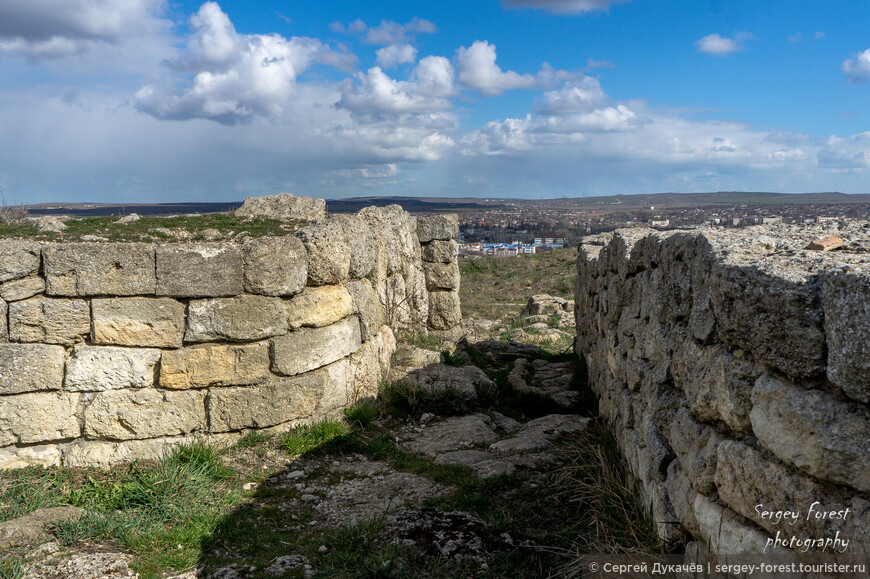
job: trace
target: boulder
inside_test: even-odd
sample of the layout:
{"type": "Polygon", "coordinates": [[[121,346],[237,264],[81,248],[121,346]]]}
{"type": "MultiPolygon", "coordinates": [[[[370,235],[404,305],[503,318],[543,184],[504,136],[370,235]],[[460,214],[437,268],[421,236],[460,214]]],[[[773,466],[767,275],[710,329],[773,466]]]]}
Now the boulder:
{"type": "Polygon", "coordinates": [[[468,401],[494,401],[498,395],[498,387],[484,372],[475,366],[456,367],[443,364],[434,364],[412,371],[399,381],[399,384],[418,390],[434,394],[452,391],[468,401]]]}
{"type": "Polygon", "coordinates": [[[241,207],[235,210],[236,216],[266,219],[273,219],[293,221],[298,220],[311,220],[324,219],[326,215],[326,205],[325,200],[293,195],[289,193],[281,193],[279,194],[245,198],[241,207]]]}

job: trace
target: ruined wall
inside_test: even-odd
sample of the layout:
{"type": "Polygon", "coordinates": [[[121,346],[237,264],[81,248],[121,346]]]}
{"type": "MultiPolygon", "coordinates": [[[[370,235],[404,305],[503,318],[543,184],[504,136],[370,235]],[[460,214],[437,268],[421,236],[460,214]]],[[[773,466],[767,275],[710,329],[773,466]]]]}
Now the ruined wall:
{"type": "MultiPolygon", "coordinates": [[[[850,223],[808,227],[784,226],[673,232],[633,229],[585,238],[579,249],[576,292],[577,354],[586,360],[592,385],[600,398],[600,412],[613,423],[622,450],[640,481],[662,536],[678,538],[686,531],[720,553],[764,552],[768,539],[848,539],[847,553],[870,553],[870,234],[870,225],[850,223]],[[806,250],[810,241],[834,234],[846,242],[838,251],[826,252],[806,250]],[[778,521],[764,511],[788,511],[800,513],[795,523],[778,521]],[[818,511],[838,512],[840,516],[817,518],[818,511]]],[[[832,545],[826,553],[841,551],[832,545]]]]}
{"type": "Polygon", "coordinates": [[[455,215],[415,219],[396,205],[322,220],[289,236],[250,239],[237,243],[40,243],[23,240],[0,241],[0,469],[33,464],[106,465],[125,460],[156,457],[168,445],[201,437],[230,442],[251,429],[284,430],[298,423],[336,414],[360,397],[375,395],[380,380],[387,375],[397,331],[455,333],[459,324],[458,269],[455,239],[459,225],[455,215]]]}

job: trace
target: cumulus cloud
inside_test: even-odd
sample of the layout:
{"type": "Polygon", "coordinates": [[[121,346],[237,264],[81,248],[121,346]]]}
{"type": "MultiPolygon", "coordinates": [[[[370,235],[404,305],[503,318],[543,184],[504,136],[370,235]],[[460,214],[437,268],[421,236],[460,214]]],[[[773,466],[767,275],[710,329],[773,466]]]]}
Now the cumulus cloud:
{"type": "Polygon", "coordinates": [[[193,31],[181,56],[168,64],[177,72],[185,75],[165,78],[162,84],[144,86],[135,93],[135,104],[141,111],[161,119],[180,120],[203,118],[226,124],[248,121],[255,116],[276,116],[293,93],[297,77],[315,62],[341,66],[348,63],[352,55],[336,52],[316,39],[295,37],[288,40],[279,35],[239,35],[229,18],[215,2],[206,2],[189,21],[193,31]]]}
{"type": "Polygon", "coordinates": [[[743,32],[736,34],[734,38],[724,37],[716,33],[705,36],[696,42],[697,51],[716,56],[725,56],[732,53],[743,50],[743,43],[747,40],[751,39],[752,35],[748,33],[743,32]]]}
{"type": "Polygon", "coordinates": [[[503,0],[502,4],[509,8],[527,8],[544,10],[560,14],[579,14],[596,11],[608,11],[609,5],[631,1],[629,0],[503,0]]]}
{"type": "Polygon", "coordinates": [[[409,44],[403,44],[399,45],[391,45],[380,49],[376,51],[377,63],[384,68],[393,68],[401,64],[408,64],[416,62],[417,49],[409,44]]]}
{"type": "Polygon", "coordinates": [[[97,44],[106,43],[116,43],[124,37],[145,32],[148,24],[156,20],[165,8],[165,0],[4,0],[0,5],[0,56],[21,56],[33,60],[62,57],[87,51],[97,44]]]}
{"type": "Polygon", "coordinates": [[[479,91],[482,95],[491,96],[498,95],[508,90],[525,89],[552,86],[561,81],[583,76],[573,72],[554,69],[545,63],[536,75],[528,74],[520,74],[513,71],[503,71],[496,63],[496,46],[484,41],[477,40],[469,47],[460,47],[456,52],[456,58],[458,71],[457,78],[460,84],[479,91]]]}
{"type": "Polygon", "coordinates": [[[360,19],[355,20],[347,25],[337,22],[331,23],[331,29],[336,32],[362,36],[363,41],[368,44],[377,45],[395,45],[411,43],[416,34],[431,34],[437,32],[437,27],[430,21],[416,17],[404,24],[383,20],[378,26],[370,27],[360,19]]]}
{"type": "Polygon", "coordinates": [[[870,48],[860,53],[854,55],[842,63],[841,68],[846,77],[849,82],[860,84],[870,82],[870,48]]]}
{"type": "Polygon", "coordinates": [[[592,77],[585,77],[580,80],[566,83],[559,90],[549,91],[544,94],[538,109],[540,113],[555,115],[579,112],[585,112],[605,102],[606,96],[598,80],[592,77]]]}

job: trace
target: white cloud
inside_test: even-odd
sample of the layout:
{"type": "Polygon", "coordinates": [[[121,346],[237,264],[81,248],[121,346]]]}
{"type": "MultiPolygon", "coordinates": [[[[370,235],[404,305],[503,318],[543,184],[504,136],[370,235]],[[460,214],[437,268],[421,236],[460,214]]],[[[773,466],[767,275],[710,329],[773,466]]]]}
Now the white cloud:
{"type": "Polygon", "coordinates": [[[578,81],[566,82],[559,90],[549,91],[544,94],[538,109],[541,113],[554,115],[578,112],[584,112],[605,102],[606,96],[597,79],[592,77],[585,77],[578,81]]]}
{"type": "Polygon", "coordinates": [[[128,36],[144,33],[165,9],[165,0],[4,0],[0,5],[0,56],[22,56],[31,60],[61,57],[86,52],[96,45],[106,43],[116,43],[128,36]]]}
{"type": "Polygon", "coordinates": [[[227,124],[248,121],[255,116],[277,116],[293,93],[297,77],[315,61],[340,66],[353,56],[336,52],[316,39],[294,37],[288,40],[279,35],[239,35],[227,16],[215,2],[206,2],[190,20],[193,31],[181,56],[169,65],[178,72],[194,75],[190,80],[188,76],[165,78],[162,84],[144,86],[136,92],[135,101],[138,109],[160,119],[181,120],[204,118],[227,124]]]}
{"type": "Polygon", "coordinates": [[[580,14],[595,11],[608,11],[609,5],[631,1],[629,0],[501,0],[506,7],[513,8],[528,8],[545,10],[559,14],[580,14]]]}
{"type": "Polygon", "coordinates": [[[437,32],[437,27],[430,21],[416,17],[404,24],[383,20],[378,26],[370,27],[361,20],[357,19],[346,26],[339,22],[335,22],[330,25],[331,29],[336,32],[362,36],[365,43],[376,45],[392,45],[407,44],[413,41],[414,35],[419,34],[431,34],[437,32]]]}
{"type": "Polygon", "coordinates": [[[752,35],[748,33],[739,33],[733,38],[724,37],[715,33],[704,37],[697,41],[696,44],[698,51],[715,56],[725,56],[734,52],[743,50],[743,42],[752,38],[752,35]]]}
{"type": "Polygon", "coordinates": [[[449,109],[452,104],[445,98],[453,93],[453,71],[449,61],[441,57],[430,57],[423,58],[415,70],[416,81],[398,81],[391,78],[378,67],[371,68],[364,74],[360,72],[357,76],[359,83],[344,92],[338,106],[358,115],[380,117],[385,114],[429,113],[449,109]]]}
{"type": "Polygon", "coordinates": [[[848,81],[859,84],[863,83],[870,82],[870,48],[860,53],[854,55],[842,63],[841,68],[843,72],[846,76],[848,81]]]}
{"type": "Polygon", "coordinates": [[[458,72],[457,79],[460,84],[477,90],[485,96],[497,96],[507,90],[528,89],[551,86],[565,80],[581,77],[579,73],[554,69],[545,63],[536,75],[528,74],[520,74],[513,71],[503,71],[496,63],[496,46],[484,41],[477,40],[469,47],[460,47],[456,52],[456,57],[458,72]]]}
{"type": "Polygon", "coordinates": [[[400,45],[391,45],[380,49],[376,51],[377,63],[382,67],[387,69],[396,67],[400,64],[408,64],[416,62],[417,49],[409,44],[402,44],[400,45]]]}

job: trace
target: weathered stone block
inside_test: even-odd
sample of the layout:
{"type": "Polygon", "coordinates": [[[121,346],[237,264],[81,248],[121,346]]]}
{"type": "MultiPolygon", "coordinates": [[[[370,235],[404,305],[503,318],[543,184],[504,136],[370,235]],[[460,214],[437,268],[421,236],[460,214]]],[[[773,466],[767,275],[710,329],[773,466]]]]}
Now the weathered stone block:
{"type": "Polygon", "coordinates": [[[86,407],[84,413],[84,432],[88,437],[116,440],[143,439],[165,436],[177,436],[204,429],[206,424],[203,392],[195,391],[171,392],[160,392],[152,388],[138,390],[110,391],[98,393],[86,407]]]}
{"type": "Polygon", "coordinates": [[[23,468],[29,466],[40,466],[44,467],[59,466],[61,459],[61,455],[60,451],[56,445],[38,445],[40,446],[14,447],[0,448],[0,470],[14,469],[23,468]]]}
{"type": "Polygon", "coordinates": [[[361,340],[366,343],[372,336],[376,334],[385,321],[384,316],[384,309],[372,284],[368,279],[354,280],[348,282],[346,287],[351,296],[353,305],[353,314],[360,318],[361,340]]]}
{"type": "Polygon", "coordinates": [[[353,303],[351,295],[343,285],[327,285],[307,288],[301,293],[289,300],[285,301],[286,315],[285,327],[296,329],[302,327],[323,327],[334,323],[350,315],[353,311],[353,303]]]}
{"type": "Polygon", "coordinates": [[[272,339],[272,371],[284,375],[295,375],[324,366],[351,354],[359,349],[361,345],[359,320],[354,316],[350,316],[337,323],[321,328],[303,329],[272,339]]]}
{"type": "Polygon", "coordinates": [[[459,295],[458,292],[450,291],[434,291],[429,293],[429,301],[428,324],[430,328],[437,330],[447,330],[457,325],[461,322],[461,315],[459,295]]]}
{"type": "Polygon", "coordinates": [[[450,263],[458,259],[458,246],[456,241],[451,239],[446,241],[436,240],[428,243],[422,247],[422,260],[426,262],[439,263],[450,263]]]}
{"type": "Polygon", "coordinates": [[[444,215],[440,215],[421,217],[417,217],[417,232],[420,243],[427,243],[436,240],[451,240],[456,238],[459,230],[458,223],[458,215],[454,214],[448,214],[444,215]]]}
{"type": "Polygon", "coordinates": [[[13,394],[45,390],[60,390],[63,380],[64,350],[61,346],[37,344],[0,344],[0,395],[13,394]]]}
{"type": "Polygon", "coordinates": [[[116,298],[112,299],[93,299],[91,303],[93,320],[93,341],[98,344],[125,346],[176,348],[181,346],[184,332],[185,316],[185,308],[183,304],[171,298],[116,298]]]}
{"type": "Polygon", "coordinates": [[[746,361],[737,358],[720,345],[701,346],[691,339],[683,340],[674,350],[672,359],[671,370],[675,383],[685,394],[693,413],[702,420],[710,422],[723,421],[732,429],[739,432],[749,432],[750,395],[755,379],[761,374],[761,369],[746,361]]]}
{"type": "Polygon", "coordinates": [[[460,285],[460,275],[458,263],[455,261],[447,264],[439,263],[432,263],[428,262],[424,263],[423,269],[425,276],[427,290],[431,291],[436,290],[458,290],[460,285]]]}
{"type": "Polygon", "coordinates": [[[9,330],[10,340],[21,342],[38,342],[65,345],[70,345],[83,341],[90,330],[90,312],[86,301],[74,299],[57,299],[42,297],[34,297],[27,300],[14,302],[9,305],[9,330]]]}
{"type": "Polygon", "coordinates": [[[168,244],[158,245],[156,250],[157,294],[176,297],[219,297],[237,295],[244,292],[244,270],[241,252],[237,246],[225,243],[204,244],[168,244]]]}
{"type": "Polygon", "coordinates": [[[16,301],[26,299],[38,294],[43,293],[45,289],[45,280],[41,277],[37,275],[32,275],[27,277],[6,282],[0,285],[0,297],[6,301],[16,301]]]}
{"type": "Polygon", "coordinates": [[[244,283],[245,291],[256,294],[272,296],[293,296],[304,289],[308,275],[308,254],[301,240],[293,235],[284,237],[264,237],[248,240],[242,246],[242,254],[244,262],[244,283]]]}
{"type": "Polygon", "coordinates": [[[323,369],[293,377],[278,379],[273,383],[251,387],[221,389],[212,391],[208,397],[207,402],[210,430],[215,433],[253,428],[264,428],[290,421],[307,418],[313,415],[326,387],[328,375],[323,369]]]}
{"type": "Polygon", "coordinates": [[[303,243],[308,253],[308,279],[311,285],[320,285],[339,284],[349,276],[352,249],[349,244],[347,234],[341,223],[335,220],[331,220],[325,223],[303,229],[296,233],[303,243]]]}
{"type": "Polygon", "coordinates": [[[40,244],[33,242],[5,239],[0,242],[0,282],[21,278],[37,273],[41,262],[40,244]]]}
{"type": "Polygon", "coordinates": [[[764,374],[757,380],[752,393],[753,408],[750,414],[753,430],[760,443],[780,458],[809,474],[823,480],[847,485],[870,493],[870,414],[856,404],[841,402],[829,394],[818,390],[803,390],[764,374]]]}
{"type": "Polygon", "coordinates": [[[370,275],[375,267],[380,254],[379,231],[370,228],[368,222],[356,215],[339,215],[332,219],[338,219],[346,233],[348,245],[351,249],[349,275],[350,279],[361,279],[370,275]]]}
{"type": "Polygon", "coordinates": [[[132,243],[70,243],[49,245],[43,248],[44,268],[46,279],[46,293],[59,296],[128,295],[154,294],[156,285],[154,247],[150,244],[132,243]]]}
{"type": "Polygon", "coordinates": [[[46,442],[80,437],[81,431],[77,415],[81,400],[81,394],[59,393],[31,393],[12,396],[0,397],[0,446],[46,442]]]}
{"type": "Polygon", "coordinates": [[[69,391],[98,391],[131,388],[143,388],[153,386],[156,378],[155,369],[161,355],[160,349],[137,349],[101,346],[82,346],[76,348],[66,367],[65,389],[69,391]]]}
{"type": "Polygon", "coordinates": [[[870,268],[849,273],[841,272],[822,275],[821,300],[824,313],[828,357],[827,374],[829,380],[840,387],[848,396],[865,403],[870,403],[870,268]]]}
{"type": "Polygon", "coordinates": [[[244,295],[231,298],[221,298],[202,300],[192,300],[188,305],[185,341],[196,342],[221,340],[242,341],[253,341],[287,333],[287,323],[284,304],[280,298],[251,295],[244,295]]]}
{"type": "Polygon", "coordinates": [[[196,388],[210,386],[224,386],[257,384],[266,380],[269,375],[269,349],[266,342],[242,345],[204,345],[163,352],[160,368],[159,383],[161,387],[175,389],[196,388]]]}
{"type": "Polygon", "coordinates": [[[235,210],[236,215],[241,216],[268,219],[297,220],[311,220],[322,219],[326,217],[326,205],[325,200],[293,195],[289,193],[281,193],[279,194],[245,198],[241,207],[235,210]]]}
{"type": "Polygon", "coordinates": [[[206,440],[210,443],[229,446],[239,440],[240,436],[237,432],[221,435],[210,435],[206,438],[194,435],[176,437],[158,438],[143,440],[129,440],[117,442],[81,440],[68,444],[60,445],[64,466],[76,468],[91,467],[103,468],[120,463],[138,460],[158,460],[177,446],[191,443],[198,440],[206,440]]]}
{"type": "Polygon", "coordinates": [[[850,497],[833,495],[824,487],[807,477],[765,457],[762,452],[744,444],[727,440],[719,446],[716,483],[720,498],[737,512],[774,535],[779,531],[787,530],[787,536],[812,537],[833,537],[839,532],[842,538],[849,540],[849,553],[870,554],[870,502],[856,495],[850,497]],[[775,520],[769,516],[762,516],[762,513],[788,512],[798,514],[792,519],[775,520]],[[818,518],[810,513],[827,513],[848,514],[844,516],[818,518]]]}
{"type": "Polygon", "coordinates": [[[781,550],[765,550],[769,536],[753,527],[744,523],[739,516],[730,509],[724,508],[700,494],[695,496],[694,505],[694,511],[697,522],[700,529],[701,537],[709,545],[712,552],[722,555],[727,554],[744,554],[781,553],[781,550]]]}
{"type": "Polygon", "coordinates": [[[668,439],[677,456],[680,463],[695,489],[701,494],[710,495],[715,491],[714,477],[716,472],[717,448],[723,439],[715,430],[695,421],[687,410],[680,408],[671,424],[668,439]]]}
{"type": "Polygon", "coordinates": [[[0,299],[0,343],[7,342],[9,337],[8,318],[8,306],[6,302],[0,299]]]}

